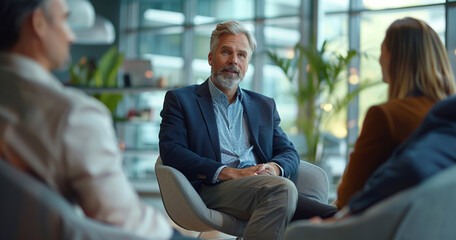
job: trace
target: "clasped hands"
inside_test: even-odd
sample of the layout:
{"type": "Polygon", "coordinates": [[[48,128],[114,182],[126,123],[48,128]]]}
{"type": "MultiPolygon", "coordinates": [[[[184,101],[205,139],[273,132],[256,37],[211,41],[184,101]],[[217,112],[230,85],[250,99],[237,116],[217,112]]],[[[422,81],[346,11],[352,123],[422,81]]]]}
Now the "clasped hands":
{"type": "Polygon", "coordinates": [[[279,167],[276,164],[272,163],[267,163],[263,164],[260,164],[246,168],[241,169],[233,168],[227,168],[229,167],[223,168],[218,177],[218,180],[227,180],[234,179],[251,176],[262,175],[273,175],[277,176],[281,175],[279,167]]]}
{"type": "Polygon", "coordinates": [[[257,167],[255,172],[254,175],[273,175],[278,176],[280,173],[280,171],[277,165],[273,163],[268,163],[264,164],[259,164],[253,167],[257,167]]]}

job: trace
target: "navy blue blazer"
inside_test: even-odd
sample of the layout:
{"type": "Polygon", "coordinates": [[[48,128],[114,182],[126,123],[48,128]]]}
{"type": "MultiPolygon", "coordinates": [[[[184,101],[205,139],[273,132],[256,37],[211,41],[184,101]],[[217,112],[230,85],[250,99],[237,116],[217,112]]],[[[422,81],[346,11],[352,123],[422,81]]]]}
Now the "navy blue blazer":
{"type": "Polygon", "coordinates": [[[414,186],[445,169],[455,165],[456,161],[456,95],[436,104],[428,113],[418,129],[403,143],[381,167],[376,170],[366,183],[365,187],[356,195],[350,199],[348,205],[352,213],[356,213],[361,212],[376,203],[407,188],[414,186]]]}
{"type": "MultiPolygon", "coordinates": [[[[163,109],[161,113],[162,121],[160,126],[159,141],[160,154],[164,164],[177,169],[182,172],[197,190],[200,183],[211,184],[216,170],[222,166],[218,130],[211,96],[209,90],[208,79],[203,84],[190,86],[168,91],[165,97],[163,109]]],[[[293,145],[279,126],[280,120],[274,100],[260,94],[243,89],[242,103],[250,135],[251,143],[254,147],[253,151],[260,163],[275,162],[282,167],[284,177],[291,178],[296,174],[299,163],[299,156],[293,145]]]]}

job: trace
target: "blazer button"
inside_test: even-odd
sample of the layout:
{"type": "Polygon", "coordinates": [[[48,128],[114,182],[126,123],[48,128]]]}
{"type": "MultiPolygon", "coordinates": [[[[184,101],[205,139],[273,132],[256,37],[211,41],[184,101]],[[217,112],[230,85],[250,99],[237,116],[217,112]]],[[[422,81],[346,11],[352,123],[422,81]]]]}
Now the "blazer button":
{"type": "Polygon", "coordinates": [[[199,179],[206,179],[206,176],[201,174],[198,174],[197,177],[199,179]]]}

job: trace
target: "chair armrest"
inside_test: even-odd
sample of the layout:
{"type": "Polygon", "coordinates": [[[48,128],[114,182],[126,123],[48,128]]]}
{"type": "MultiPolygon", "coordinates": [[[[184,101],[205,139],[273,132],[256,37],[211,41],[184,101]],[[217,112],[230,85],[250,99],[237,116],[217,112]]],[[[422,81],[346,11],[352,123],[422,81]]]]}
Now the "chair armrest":
{"type": "Polygon", "coordinates": [[[313,164],[301,160],[300,162],[296,184],[297,189],[299,193],[325,204],[328,203],[329,189],[329,183],[327,175],[323,169],[313,164]]]}

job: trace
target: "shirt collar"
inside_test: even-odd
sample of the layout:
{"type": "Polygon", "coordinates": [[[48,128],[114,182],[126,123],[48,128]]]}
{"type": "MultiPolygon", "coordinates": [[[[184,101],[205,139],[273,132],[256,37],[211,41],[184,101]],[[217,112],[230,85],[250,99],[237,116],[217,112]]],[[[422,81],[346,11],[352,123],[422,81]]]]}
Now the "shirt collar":
{"type": "MultiPolygon", "coordinates": [[[[229,103],[228,99],[224,93],[218,89],[212,81],[212,77],[210,77],[208,81],[209,81],[209,90],[213,101],[217,103],[221,103],[227,105],[229,105],[229,103]]],[[[243,92],[241,88],[239,86],[237,89],[237,101],[241,102],[243,97],[243,92]]]]}

